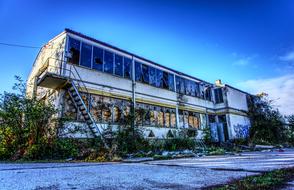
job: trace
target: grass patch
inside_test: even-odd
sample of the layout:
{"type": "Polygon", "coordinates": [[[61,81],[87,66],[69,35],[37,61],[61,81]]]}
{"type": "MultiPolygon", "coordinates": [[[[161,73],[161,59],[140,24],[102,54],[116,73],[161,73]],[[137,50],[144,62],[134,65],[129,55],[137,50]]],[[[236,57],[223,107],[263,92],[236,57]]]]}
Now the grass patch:
{"type": "Polygon", "coordinates": [[[285,185],[285,183],[294,179],[294,167],[290,167],[292,168],[288,168],[275,170],[258,175],[253,176],[249,176],[245,178],[237,180],[233,180],[227,184],[208,187],[207,187],[203,189],[224,190],[254,190],[258,189],[263,190],[276,189],[285,185]]]}

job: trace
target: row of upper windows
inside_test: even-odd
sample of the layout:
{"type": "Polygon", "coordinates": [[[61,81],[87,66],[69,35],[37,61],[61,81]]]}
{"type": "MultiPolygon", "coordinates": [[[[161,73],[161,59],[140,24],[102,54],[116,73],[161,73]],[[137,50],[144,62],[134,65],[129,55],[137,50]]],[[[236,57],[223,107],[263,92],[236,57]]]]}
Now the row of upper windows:
{"type": "MultiPolygon", "coordinates": [[[[132,61],[131,59],[112,52],[111,51],[94,46],[85,43],[70,37],[69,36],[68,49],[71,54],[69,61],[70,63],[83,66],[107,73],[112,74],[126,78],[131,79],[132,77],[132,61]]],[[[170,90],[175,92],[174,74],[161,70],[137,61],[135,61],[135,80],[147,84],[149,84],[153,86],[170,90]]],[[[183,77],[176,76],[175,80],[176,82],[176,92],[182,94],[197,97],[211,101],[211,87],[206,87],[194,81],[182,78],[183,77]]]]}

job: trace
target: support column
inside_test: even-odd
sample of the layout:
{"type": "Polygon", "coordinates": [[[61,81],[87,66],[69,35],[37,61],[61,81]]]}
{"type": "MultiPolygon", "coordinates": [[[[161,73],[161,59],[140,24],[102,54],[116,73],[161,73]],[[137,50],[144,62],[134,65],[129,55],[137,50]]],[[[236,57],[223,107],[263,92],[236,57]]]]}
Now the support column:
{"type": "Polygon", "coordinates": [[[133,116],[133,119],[132,124],[134,128],[135,125],[135,112],[136,104],[135,89],[136,85],[135,76],[135,63],[133,55],[132,57],[132,102],[133,112],[132,110],[133,114],[132,112],[133,116]]]}

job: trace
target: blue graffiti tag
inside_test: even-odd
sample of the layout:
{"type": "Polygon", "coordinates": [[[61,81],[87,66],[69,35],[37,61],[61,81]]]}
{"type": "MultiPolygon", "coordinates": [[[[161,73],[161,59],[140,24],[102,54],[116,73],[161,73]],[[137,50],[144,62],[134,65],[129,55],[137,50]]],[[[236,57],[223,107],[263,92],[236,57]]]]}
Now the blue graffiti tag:
{"type": "Polygon", "coordinates": [[[236,138],[247,138],[249,135],[249,125],[243,125],[237,124],[239,125],[234,125],[234,130],[236,134],[236,138]]]}

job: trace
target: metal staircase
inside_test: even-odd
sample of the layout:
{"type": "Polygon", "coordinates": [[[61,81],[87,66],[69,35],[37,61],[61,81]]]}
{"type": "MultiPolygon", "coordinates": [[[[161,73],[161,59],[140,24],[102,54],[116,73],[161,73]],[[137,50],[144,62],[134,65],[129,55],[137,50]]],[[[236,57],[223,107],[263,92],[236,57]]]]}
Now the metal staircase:
{"type": "MultiPolygon", "coordinates": [[[[74,65],[69,64],[65,61],[53,58],[48,58],[45,62],[44,66],[40,70],[38,76],[38,81],[39,86],[41,82],[48,84],[52,81],[58,84],[57,86],[61,86],[66,89],[68,93],[75,105],[77,109],[81,114],[94,138],[100,137],[103,144],[106,149],[110,149],[109,148],[101,131],[100,128],[103,129],[101,125],[99,129],[99,127],[87,106],[86,105],[79,91],[81,90],[89,94],[88,90],[79,73],[74,65]]],[[[50,88],[55,85],[42,85],[45,87],[50,88]]]]}
{"type": "Polygon", "coordinates": [[[201,139],[197,139],[196,142],[196,147],[202,150],[202,152],[204,152],[208,149],[207,148],[203,140],[201,139]]]}
{"type": "Polygon", "coordinates": [[[85,103],[80,94],[79,90],[78,90],[80,85],[78,84],[81,82],[75,82],[74,80],[70,79],[68,86],[68,92],[70,96],[74,102],[77,108],[80,112],[90,130],[94,138],[98,137],[99,135],[101,138],[101,140],[104,145],[106,149],[110,149],[109,148],[104,138],[102,133],[99,128],[90,111],[87,107],[85,103]]]}

